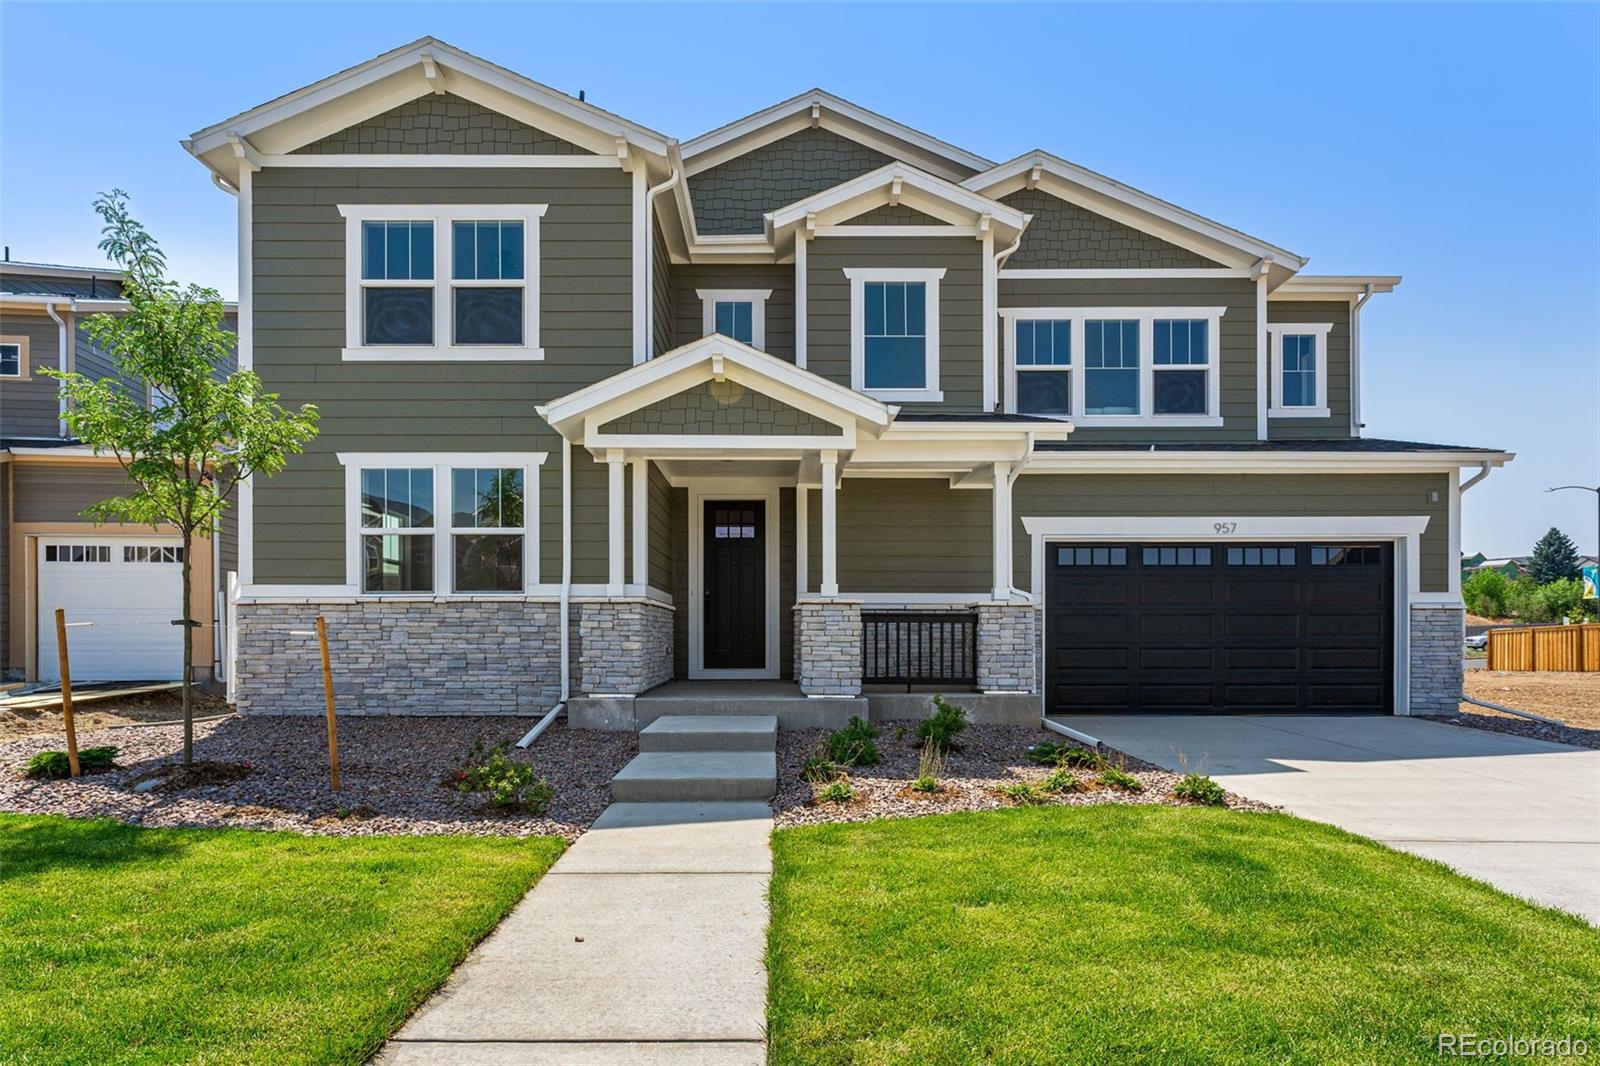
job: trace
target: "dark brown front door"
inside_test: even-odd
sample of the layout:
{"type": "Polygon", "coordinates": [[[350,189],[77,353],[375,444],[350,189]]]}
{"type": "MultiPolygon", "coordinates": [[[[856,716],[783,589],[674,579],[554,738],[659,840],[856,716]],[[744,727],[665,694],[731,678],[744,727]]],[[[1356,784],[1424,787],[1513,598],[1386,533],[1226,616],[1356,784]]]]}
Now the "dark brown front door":
{"type": "Polygon", "coordinates": [[[766,564],[765,501],[707,501],[704,506],[703,666],[708,669],[760,669],[765,667],[766,564]]]}

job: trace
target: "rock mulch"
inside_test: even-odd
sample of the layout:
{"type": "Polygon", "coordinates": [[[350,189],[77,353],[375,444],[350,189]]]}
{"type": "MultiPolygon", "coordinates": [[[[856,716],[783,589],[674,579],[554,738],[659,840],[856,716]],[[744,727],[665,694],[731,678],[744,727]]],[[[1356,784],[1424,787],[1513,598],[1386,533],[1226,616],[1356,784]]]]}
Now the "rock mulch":
{"type": "Polygon", "coordinates": [[[440,784],[458,769],[478,736],[489,744],[515,742],[533,723],[525,718],[350,717],[339,722],[342,790],[334,793],[328,784],[325,725],[321,717],[238,716],[195,725],[195,758],[221,764],[249,764],[249,772],[235,781],[216,780],[180,789],[149,786],[160,768],[180,761],[181,726],[151,726],[79,732],[79,746],[114,745],[119,749],[114,769],[75,780],[33,780],[22,774],[27,760],[38,751],[65,746],[60,736],[30,736],[0,744],[0,811],[110,818],[146,826],[246,827],[338,836],[391,834],[560,835],[574,840],[610,802],[609,781],[637,751],[634,734],[572,730],[557,722],[526,751],[510,748],[513,760],[530,764],[555,789],[555,798],[544,815],[485,812],[483,794],[463,794],[440,784]]]}
{"type": "MultiPolygon", "coordinates": [[[[1053,770],[1030,762],[1024,756],[1025,748],[1040,741],[1066,739],[1034,726],[970,725],[959,737],[960,749],[947,755],[938,793],[919,793],[908,787],[917,776],[920,747],[911,725],[878,722],[880,764],[851,770],[847,776],[855,798],[843,804],[814,800],[815,787],[800,776],[806,758],[825,751],[826,730],[780,731],[778,742],[778,795],[774,805],[778,827],[998,809],[1018,805],[997,789],[1020,782],[1041,783],[1053,770]]],[[[1051,805],[1156,804],[1192,806],[1170,793],[1182,776],[1110,750],[1105,754],[1143,784],[1141,792],[1126,792],[1107,786],[1074,793],[1044,795],[1043,802],[1051,805]]],[[[1227,807],[1240,810],[1273,810],[1277,808],[1228,793],[1227,807]]],[[[1093,782],[1097,775],[1091,770],[1072,770],[1081,781],[1093,782]]]]}
{"type": "Polygon", "coordinates": [[[1528,738],[1600,750],[1600,729],[1579,728],[1574,726],[1549,724],[1492,712],[1469,712],[1465,708],[1473,705],[1463,704],[1463,711],[1457,717],[1427,716],[1430,720],[1445,724],[1515,735],[1528,738]]]}

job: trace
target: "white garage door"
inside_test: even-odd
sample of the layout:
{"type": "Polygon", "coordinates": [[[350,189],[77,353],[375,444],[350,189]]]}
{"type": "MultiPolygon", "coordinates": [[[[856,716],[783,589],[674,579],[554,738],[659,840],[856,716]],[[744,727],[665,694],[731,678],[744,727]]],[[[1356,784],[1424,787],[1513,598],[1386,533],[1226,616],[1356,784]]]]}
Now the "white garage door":
{"type": "Polygon", "coordinates": [[[93,622],[67,630],[72,680],[175,680],[181,678],[182,632],[170,622],[181,614],[181,543],[176,538],[75,536],[41,537],[38,546],[38,673],[41,681],[60,681],[54,610],[64,607],[68,622],[93,622]]]}

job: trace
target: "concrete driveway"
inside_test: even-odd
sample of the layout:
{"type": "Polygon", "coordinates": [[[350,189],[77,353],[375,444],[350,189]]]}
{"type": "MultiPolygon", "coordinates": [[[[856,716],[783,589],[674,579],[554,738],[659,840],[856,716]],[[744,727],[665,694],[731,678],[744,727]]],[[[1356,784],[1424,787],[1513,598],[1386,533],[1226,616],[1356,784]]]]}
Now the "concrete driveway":
{"type": "Polygon", "coordinates": [[[1447,864],[1515,895],[1572,912],[1600,926],[1600,752],[1404,717],[1194,716],[1066,716],[1057,719],[1133,756],[1175,770],[1186,768],[1211,775],[1229,790],[1447,864]]]}

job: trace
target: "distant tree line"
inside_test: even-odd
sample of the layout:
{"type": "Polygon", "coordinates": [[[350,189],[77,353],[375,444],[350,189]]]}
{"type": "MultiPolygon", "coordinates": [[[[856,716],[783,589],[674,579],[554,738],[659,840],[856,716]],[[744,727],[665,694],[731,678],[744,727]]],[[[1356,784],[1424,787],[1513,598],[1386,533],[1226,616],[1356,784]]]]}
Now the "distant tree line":
{"type": "Polygon", "coordinates": [[[1482,569],[1470,574],[1462,583],[1463,600],[1472,614],[1492,618],[1509,618],[1532,623],[1571,620],[1593,620],[1596,616],[1596,601],[1584,599],[1579,570],[1579,555],[1572,540],[1553,526],[1535,545],[1525,573],[1514,580],[1498,570],[1482,569]]]}

